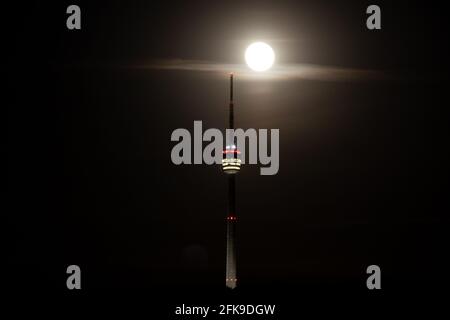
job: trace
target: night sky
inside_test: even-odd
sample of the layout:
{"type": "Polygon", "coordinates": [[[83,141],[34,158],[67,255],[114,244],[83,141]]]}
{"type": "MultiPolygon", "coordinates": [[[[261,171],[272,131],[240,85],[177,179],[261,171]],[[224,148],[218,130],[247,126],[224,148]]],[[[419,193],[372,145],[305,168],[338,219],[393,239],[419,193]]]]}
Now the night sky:
{"type": "Polygon", "coordinates": [[[318,298],[325,292],[335,296],[363,296],[368,305],[373,298],[439,293],[448,274],[448,166],[446,134],[448,123],[445,109],[444,61],[448,60],[444,10],[440,4],[372,1],[246,1],[159,3],[148,1],[63,1],[53,2],[29,1],[4,11],[8,41],[6,66],[12,98],[8,104],[7,163],[7,247],[6,251],[7,281],[16,292],[35,292],[93,297],[108,292],[118,294],[160,294],[159,307],[164,310],[177,303],[202,303],[206,297],[219,304],[239,296],[243,304],[258,296],[262,302],[273,303],[289,308],[287,292],[295,291],[299,297],[312,296],[318,298]],[[227,123],[228,73],[235,71],[235,112],[237,128],[280,128],[280,170],[276,176],[260,176],[260,165],[244,165],[237,178],[238,250],[237,267],[239,286],[231,296],[225,289],[225,221],[227,206],[227,180],[218,165],[174,165],[171,161],[171,131],[182,127],[193,133],[193,120],[203,120],[203,127],[224,129],[227,123]],[[273,46],[276,56],[275,67],[310,65],[331,75],[262,79],[240,76],[239,70],[246,70],[243,51],[255,40],[263,40],[273,46]],[[82,269],[82,291],[73,293],[66,290],[66,268],[75,263],[82,269]],[[78,3],[82,12],[82,30],[69,32],[66,27],[66,7],[78,3]],[[372,264],[382,267],[382,292],[368,292],[366,268],[372,264]],[[366,27],[366,7],[378,3],[382,13],[382,30],[369,31],[366,27]],[[182,65],[201,63],[212,66],[210,71],[161,68],[176,61],[182,65]],[[341,69],[344,76],[336,78],[331,71],[341,69]],[[238,71],[226,69],[237,65],[238,71]]]}

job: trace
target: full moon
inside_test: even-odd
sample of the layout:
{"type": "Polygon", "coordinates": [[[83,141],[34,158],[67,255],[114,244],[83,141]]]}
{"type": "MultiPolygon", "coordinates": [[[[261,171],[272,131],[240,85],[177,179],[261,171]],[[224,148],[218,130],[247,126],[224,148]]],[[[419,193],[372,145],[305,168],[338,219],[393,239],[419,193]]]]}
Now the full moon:
{"type": "Polygon", "coordinates": [[[263,42],[256,42],[248,46],[245,53],[245,59],[248,66],[253,70],[259,72],[265,71],[269,69],[273,64],[275,56],[273,49],[267,44],[263,42]]]}

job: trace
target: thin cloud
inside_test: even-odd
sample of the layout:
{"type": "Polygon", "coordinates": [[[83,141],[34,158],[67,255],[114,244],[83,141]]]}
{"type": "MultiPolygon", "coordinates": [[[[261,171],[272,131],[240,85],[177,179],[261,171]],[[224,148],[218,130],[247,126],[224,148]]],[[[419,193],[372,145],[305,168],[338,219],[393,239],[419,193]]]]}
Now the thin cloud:
{"type": "Polygon", "coordinates": [[[269,71],[263,72],[255,72],[249,69],[246,65],[240,64],[228,64],[191,60],[171,59],[173,60],[161,60],[153,63],[137,66],[137,68],[151,69],[170,70],[216,73],[219,74],[233,72],[242,79],[261,80],[289,80],[298,79],[322,81],[350,81],[373,80],[387,77],[383,72],[375,70],[338,67],[309,64],[278,64],[273,66],[269,71]]]}

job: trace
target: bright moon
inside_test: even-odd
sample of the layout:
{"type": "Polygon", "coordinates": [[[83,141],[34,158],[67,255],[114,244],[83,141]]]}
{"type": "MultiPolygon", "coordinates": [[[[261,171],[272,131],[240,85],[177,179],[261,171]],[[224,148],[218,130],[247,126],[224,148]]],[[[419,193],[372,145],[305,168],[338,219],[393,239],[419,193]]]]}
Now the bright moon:
{"type": "Polygon", "coordinates": [[[257,42],[251,44],[246,50],[245,55],[245,59],[247,64],[252,70],[260,72],[268,70],[273,64],[275,57],[274,51],[268,44],[261,42],[257,42]]]}

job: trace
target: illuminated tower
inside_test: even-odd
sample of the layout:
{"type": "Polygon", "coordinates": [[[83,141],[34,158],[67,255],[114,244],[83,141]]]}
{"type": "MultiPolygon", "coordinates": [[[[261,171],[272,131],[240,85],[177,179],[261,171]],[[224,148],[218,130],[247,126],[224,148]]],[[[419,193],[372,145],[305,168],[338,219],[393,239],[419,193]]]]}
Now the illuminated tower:
{"type": "MultiPolygon", "coordinates": [[[[226,286],[231,289],[235,288],[237,283],[236,270],[236,256],[235,233],[237,217],[236,216],[235,193],[235,174],[239,172],[241,164],[239,157],[240,152],[237,149],[234,137],[233,135],[227,137],[226,149],[223,152],[222,166],[223,172],[228,175],[228,202],[227,225],[227,242],[226,265],[226,286]]],[[[229,115],[229,122],[228,129],[234,129],[234,115],[233,92],[233,75],[231,72],[230,77],[230,92],[229,115]]]]}

